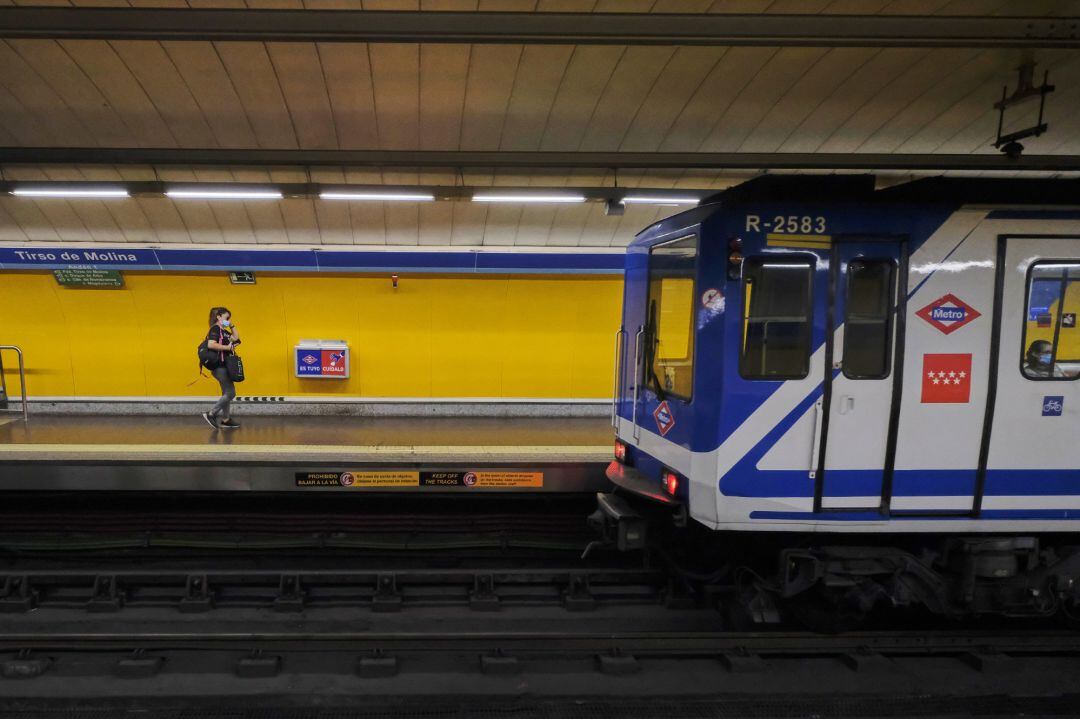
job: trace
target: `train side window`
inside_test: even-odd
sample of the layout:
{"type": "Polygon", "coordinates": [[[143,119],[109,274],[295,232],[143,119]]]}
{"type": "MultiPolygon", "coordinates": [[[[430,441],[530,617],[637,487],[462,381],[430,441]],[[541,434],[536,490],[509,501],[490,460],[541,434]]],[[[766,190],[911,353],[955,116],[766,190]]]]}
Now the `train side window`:
{"type": "Polygon", "coordinates": [[[809,259],[771,257],[747,258],[743,268],[743,337],[740,359],[740,374],[746,379],[796,379],[806,377],[809,372],[812,313],[811,282],[813,267],[809,259]]]}
{"type": "Polygon", "coordinates": [[[1026,378],[1034,380],[1071,380],[1080,377],[1080,330],[1077,326],[1077,318],[1080,313],[1080,262],[1049,261],[1033,263],[1028,273],[1027,290],[1022,348],[1021,371],[1026,378]]]}
{"type": "Polygon", "coordinates": [[[882,259],[857,259],[848,262],[847,279],[847,297],[844,323],[842,366],[844,375],[851,379],[883,379],[889,376],[891,369],[892,324],[895,305],[895,266],[892,260],[882,259]]]}
{"type": "Polygon", "coordinates": [[[645,349],[646,384],[659,396],[672,396],[688,401],[692,395],[694,351],[695,276],[698,250],[698,240],[695,234],[659,244],[651,248],[649,262],[648,310],[645,349]]]}

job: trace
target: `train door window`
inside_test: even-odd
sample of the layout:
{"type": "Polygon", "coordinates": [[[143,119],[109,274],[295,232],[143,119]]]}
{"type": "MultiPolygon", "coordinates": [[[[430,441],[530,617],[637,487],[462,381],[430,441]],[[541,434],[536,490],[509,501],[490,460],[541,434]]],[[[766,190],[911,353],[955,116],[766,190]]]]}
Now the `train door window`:
{"type": "Polygon", "coordinates": [[[1080,329],[1077,325],[1077,318],[1080,313],[1080,262],[1049,261],[1033,263],[1028,275],[1027,297],[1022,347],[1021,371],[1026,378],[1036,380],[1070,380],[1080,377],[1080,329]]]}
{"type": "Polygon", "coordinates": [[[743,333],[739,372],[746,379],[794,379],[806,377],[809,371],[812,311],[811,281],[813,268],[810,259],[771,257],[747,258],[743,268],[743,333]]]}
{"type": "Polygon", "coordinates": [[[895,263],[890,259],[855,259],[848,262],[847,277],[847,293],[844,323],[842,366],[844,375],[852,379],[883,379],[889,376],[891,366],[892,325],[895,303],[895,263]]]}
{"type": "Polygon", "coordinates": [[[698,250],[697,235],[691,235],[657,245],[650,249],[646,353],[646,383],[659,396],[672,396],[686,400],[691,398],[694,354],[694,330],[693,326],[695,302],[694,283],[698,250]]]}

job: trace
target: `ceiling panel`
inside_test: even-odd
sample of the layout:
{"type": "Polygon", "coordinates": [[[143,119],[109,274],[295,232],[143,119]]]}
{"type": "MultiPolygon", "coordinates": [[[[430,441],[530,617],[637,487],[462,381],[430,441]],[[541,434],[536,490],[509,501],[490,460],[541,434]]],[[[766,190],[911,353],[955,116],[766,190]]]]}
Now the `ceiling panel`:
{"type": "Polygon", "coordinates": [[[190,94],[194,107],[190,108],[192,112],[197,108],[202,117],[203,123],[209,127],[213,140],[206,146],[239,147],[253,147],[257,145],[255,133],[251,123],[246,115],[232,78],[226,70],[215,44],[207,42],[166,42],[162,45],[174,67],[183,79],[184,87],[190,94]]]}
{"type": "MultiPolygon", "coordinates": [[[[419,118],[420,149],[433,150],[456,146],[461,135],[465,95],[471,56],[471,45],[424,45],[420,47],[419,118]]],[[[375,139],[364,147],[378,146],[377,133],[375,139]]]]}
{"type": "MultiPolygon", "coordinates": [[[[0,145],[26,146],[304,149],[964,153],[991,153],[997,118],[992,106],[1005,83],[1013,87],[1020,50],[560,46],[18,40],[0,42],[0,145]]],[[[621,217],[605,217],[602,206],[489,206],[463,202],[410,205],[311,201],[209,203],[143,198],[121,202],[0,200],[0,239],[11,241],[184,242],[243,244],[617,246],[670,209],[634,206],[621,217]]],[[[980,14],[1075,14],[1075,3],[1038,0],[1025,4],[990,0],[269,0],[258,7],[449,11],[980,14]]],[[[616,179],[609,171],[524,170],[516,172],[320,168],[316,170],[112,167],[92,168],[5,168],[6,179],[127,179],[189,181],[416,183],[520,186],[611,185],[616,179]]],[[[1058,87],[1047,103],[1048,134],[1025,142],[1031,154],[1080,154],[1080,51],[1042,50],[1032,54],[1058,87]]],[[[750,173],[620,172],[621,186],[720,188],[750,173]]],[[[245,7],[244,0],[72,0],[71,4],[158,7],[245,7]]]]}
{"type": "MultiPolygon", "coordinates": [[[[247,123],[253,130],[258,147],[272,147],[295,148],[299,145],[288,108],[265,44],[259,43],[223,42],[214,44],[240,101],[245,114],[233,118],[234,123],[247,123]]],[[[310,78],[311,82],[319,82],[319,78],[310,78]]]]}
{"type": "Polygon", "coordinates": [[[547,115],[540,146],[541,150],[574,149],[587,127],[599,97],[627,48],[614,47],[578,46],[574,51],[547,115]]]}
{"type": "Polygon", "coordinates": [[[676,48],[666,47],[628,47],[606,82],[603,91],[591,101],[592,112],[582,137],[574,149],[586,151],[610,151],[619,149],[627,130],[666,66],[676,52],[676,48]]]}
{"type": "Polygon", "coordinates": [[[855,75],[878,54],[877,50],[862,48],[838,48],[824,52],[771,104],[739,146],[741,152],[776,152],[814,110],[820,104],[835,93],[838,88],[855,75]]]}
{"type": "Polygon", "coordinates": [[[751,84],[761,68],[777,54],[778,48],[736,47],[728,49],[720,55],[704,80],[680,111],[677,117],[665,134],[658,138],[660,151],[674,151],[689,147],[696,148],[702,145],[719,122],[724,113],[741,93],[751,84]]]}
{"type": "MultiPolygon", "coordinates": [[[[164,119],[164,114],[172,114],[178,109],[168,106],[160,109],[111,43],[99,41],[67,40],[60,43],[64,50],[78,66],[84,79],[100,91],[107,103],[113,107],[129,134],[128,144],[132,146],[153,147],[180,147],[177,137],[164,119]]],[[[165,73],[166,69],[162,67],[142,68],[143,73],[165,73]]],[[[162,102],[169,100],[169,93],[159,93],[162,102]]]]}
{"type": "Polygon", "coordinates": [[[152,104],[178,146],[183,147],[201,146],[212,147],[216,145],[216,139],[191,91],[161,43],[145,41],[116,43],[113,48],[119,59],[152,104]]]}
{"type": "MultiPolygon", "coordinates": [[[[420,47],[416,45],[369,45],[369,50],[375,93],[374,101],[378,134],[380,145],[386,146],[415,148],[419,146],[419,112],[420,100],[419,89],[420,47]]],[[[318,84],[313,73],[308,79],[313,84],[318,84]]]]}
{"type": "Polygon", "coordinates": [[[33,121],[40,124],[38,131],[44,136],[49,138],[48,144],[62,144],[92,146],[96,141],[62,99],[10,45],[0,45],[0,81],[18,104],[33,121]]]}
{"type": "Polygon", "coordinates": [[[843,122],[869,103],[883,86],[887,86],[925,56],[925,51],[916,49],[901,49],[888,53],[879,51],[845,78],[830,94],[817,98],[809,112],[804,115],[777,149],[782,152],[817,152],[843,122]]]}
{"type": "Polygon", "coordinates": [[[458,148],[472,150],[498,149],[504,125],[506,111],[514,85],[523,48],[516,45],[478,45],[471,48],[464,100],[461,131],[458,148]]]}
{"type": "Polygon", "coordinates": [[[336,129],[336,137],[340,147],[353,149],[357,148],[374,147],[378,145],[378,129],[370,58],[367,45],[353,46],[338,44],[319,45],[318,55],[321,61],[321,72],[324,80],[332,114],[331,121],[336,129]]]}
{"type": "Polygon", "coordinates": [[[562,83],[574,50],[571,46],[550,46],[527,46],[523,49],[513,88],[508,103],[500,141],[500,149],[526,151],[539,149],[548,121],[550,109],[562,83]]]}
{"type": "MultiPolygon", "coordinates": [[[[435,150],[748,151],[894,152],[906,146],[937,147],[991,113],[1002,84],[1014,85],[1020,51],[955,49],[689,48],[494,45],[446,46],[285,43],[42,41],[0,42],[0,133],[6,143],[25,146],[435,150]]],[[[1079,51],[1043,50],[1034,55],[1060,89],[1047,102],[1050,123],[1072,114],[1065,100],[1075,83],[1079,51]]],[[[985,151],[985,131],[971,138],[971,151],[985,151]]]]}
{"type": "MultiPolygon", "coordinates": [[[[644,99],[637,108],[618,149],[626,151],[657,151],[674,126],[685,112],[690,101],[703,89],[708,78],[714,73],[724,56],[726,49],[695,47],[676,48],[663,68],[644,99]]],[[[706,105],[715,107],[715,95],[706,105]]]]}
{"type": "Polygon", "coordinates": [[[266,45],[274,73],[274,78],[281,92],[300,147],[315,149],[335,149],[340,147],[337,137],[337,132],[318,46],[305,43],[274,43],[266,45]]]}

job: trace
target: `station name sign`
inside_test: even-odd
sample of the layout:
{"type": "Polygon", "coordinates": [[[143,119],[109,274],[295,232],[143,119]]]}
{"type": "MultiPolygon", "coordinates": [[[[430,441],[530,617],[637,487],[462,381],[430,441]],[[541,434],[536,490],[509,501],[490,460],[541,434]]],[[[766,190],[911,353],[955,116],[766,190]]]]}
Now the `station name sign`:
{"type": "Polygon", "coordinates": [[[49,270],[81,268],[111,270],[188,271],[224,271],[236,273],[262,271],[312,272],[485,273],[623,274],[624,256],[621,252],[532,252],[457,250],[449,251],[352,249],[348,250],[313,248],[300,249],[249,248],[154,248],[35,246],[0,246],[0,270],[40,269],[49,270]]]}
{"type": "Polygon", "coordinates": [[[120,253],[109,250],[89,249],[65,249],[58,252],[36,252],[36,250],[22,249],[13,249],[12,253],[20,260],[27,262],[75,262],[81,264],[101,264],[105,263],[114,264],[121,262],[138,263],[138,256],[131,253],[120,253]]]}

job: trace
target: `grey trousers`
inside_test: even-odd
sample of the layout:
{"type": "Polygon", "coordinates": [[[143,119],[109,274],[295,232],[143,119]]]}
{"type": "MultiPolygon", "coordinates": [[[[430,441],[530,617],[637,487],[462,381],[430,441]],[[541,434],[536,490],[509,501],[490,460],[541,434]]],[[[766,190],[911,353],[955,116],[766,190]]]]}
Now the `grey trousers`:
{"type": "Polygon", "coordinates": [[[230,418],[230,405],[236,394],[234,383],[230,378],[225,367],[221,366],[213,370],[212,374],[219,383],[222,391],[222,395],[216,403],[210,413],[212,415],[227,420],[230,418]]]}

